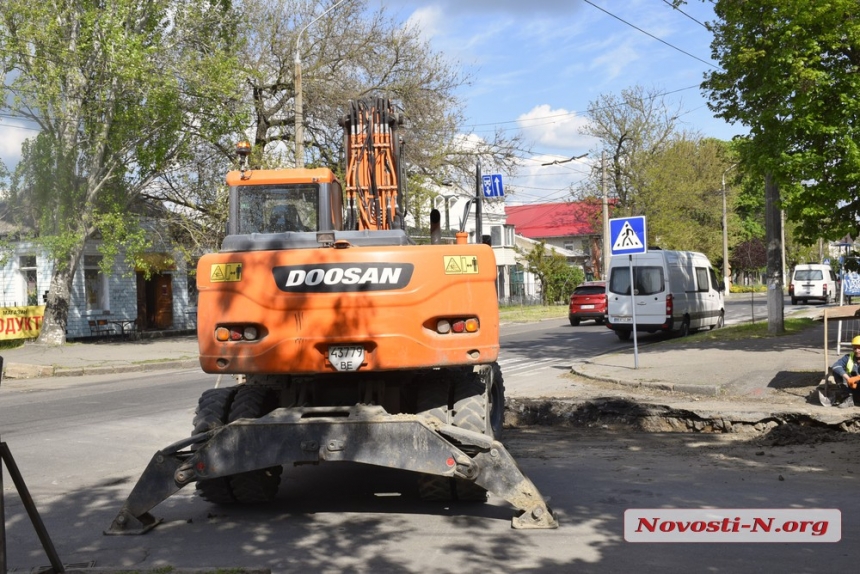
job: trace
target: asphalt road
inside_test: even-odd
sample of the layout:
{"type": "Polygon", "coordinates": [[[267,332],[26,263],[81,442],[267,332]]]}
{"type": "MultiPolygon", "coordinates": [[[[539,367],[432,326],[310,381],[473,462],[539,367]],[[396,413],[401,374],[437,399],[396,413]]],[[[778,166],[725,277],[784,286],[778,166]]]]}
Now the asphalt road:
{"type": "MultiPolygon", "coordinates": [[[[860,470],[856,455],[857,441],[773,447],[745,438],[713,435],[645,434],[610,428],[579,429],[538,427],[507,430],[504,440],[526,475],[534,481],[559,516],[560,528],[552,531],[511,531],[512,508],[495,497],[486,505],[420,501],[412,474],[343,463],[285,469],[280,497],[266,507],[220,508],[196,498],[188,487],[153,510],[166,522],[145,536],[117,537],[102,535],[155,451],[189,434],[197,397],[217,379],[196,371],[164,372],[133,375],[46,379],[0,389],[0,434],[14,455],[62,560],[68,564],[120,568],[262,567],[277,572],[358,572],[547,571],[729,572],[779,569],[793,572],[852,571],[860,533],[860,504],[852,495],[860,470]],[[841,508],[843,540],[836,544],[633,544],[624,541],[623,513],[627,508],[694,508],[841,508]]],[[[598,353],[621,344],[607,328],[586,324],[573,328],[564,320],[504,328],[500,359],[511,396],[567,384],[565,363],[573,353],[598,353]]],[[[5,487],[9,571],[27,571],[48,563],[7,474],[5,487]]]]}

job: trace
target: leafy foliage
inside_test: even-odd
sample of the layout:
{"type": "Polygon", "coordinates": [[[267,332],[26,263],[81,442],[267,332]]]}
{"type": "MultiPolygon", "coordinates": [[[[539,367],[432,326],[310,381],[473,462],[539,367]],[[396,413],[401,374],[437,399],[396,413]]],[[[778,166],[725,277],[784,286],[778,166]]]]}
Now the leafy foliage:
{"type": "Polygon", "coordinates": [[[528,253],[523,253],[529,271],[536,276],[541,285],[542,291],[542,299],[544,304],[564,303],[573,290],[584,281],[585,275],[582,268],[568,265],[566,258],[551,248],[548,250],[545,241],[540,241],[528,253]]]}
{"type": "Polygon", "coordinates": [[[749,126],[750,133],[740,151],[749,170],[761,175],[771,174],[778,185],[789,219],[797,221],[799,234],[809,242],[819,237],[837,237],[856,229],[860,208],[860,101],[855,97],[860,89],[860,16],[856,0],[832,0],[825,3],[802,0],[717,0],[713,6],[719,19],[712,26],[714,34],[713,53],[723,69],[708,73],[703,86],[709,94],[711,107],[720,117],[749,126]]]}

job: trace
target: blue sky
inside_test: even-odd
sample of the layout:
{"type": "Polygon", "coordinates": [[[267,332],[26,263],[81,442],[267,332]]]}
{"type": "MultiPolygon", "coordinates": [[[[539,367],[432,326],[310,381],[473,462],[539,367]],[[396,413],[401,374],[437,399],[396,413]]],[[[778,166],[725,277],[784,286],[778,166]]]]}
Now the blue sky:
{"type": "MultiPolygon", "coordinates": [[[[615,94],[637,85],[667,93],[667,101],[683,106],[682,127],[725,140],[746,131],[743,126],[731,126],[711,114],[698,87],[709,67],[711,34],[699,23],[714,20],[710,1],[692,0],[679,12],[662,0],[590,0],[604,11],[582,0],[368,0],[371,7],[383,5],[396,20],[418,26],[433,48],[470,75],[473,81],[458,94],[464,103],[467,121],[463,129],[488,137],[498,128],[521,131],[534,154],[522,153],[522,168],[515,173],[504,174],[506,191],[516,191],[507,198],[508,204],[562,201],[568,197],[567,186],[583,177],[592,158],[546,167],[540,164],[582,154],[596,147],[594,141],[579,134],[589,102],[596,100],[600,94],[615,94]]],[[[35,134],[26,123],[0,115],[0,157],[9,165],[16,163],[22,140],[35,134]]]]}
{"type": "Polygon", "coordinates": [[[590,0],[604,11],[582,0],[370,0],[388,7],[397,19],[417,25],[433,47],[472,75],[474,82],[459,93],[466,106],[467,128],[488,136],[497,128],[521,130],[535,155],[523,154],[523,167],[516,173],[504,174],[506,190],[517,190],[507,200],[509,204],[561,201],[568,197],[567,187],[586,173],[591,157],[578,162],[545,167],[539,164],[580,155],[596,147],[594,141],[579,134],[588,105],[602,94],[620,95],[622,90],[637,85],[667,93],[668,102],[682,105],[681,128],[726,140],[746,131],[743,126],[732,126],[711,114],[699,88],[705,72],[717,67],[710,57],[711,34],[700,24],[714,19],[710,1],[693,0],[678,11],[662,0],[590,0]]]}

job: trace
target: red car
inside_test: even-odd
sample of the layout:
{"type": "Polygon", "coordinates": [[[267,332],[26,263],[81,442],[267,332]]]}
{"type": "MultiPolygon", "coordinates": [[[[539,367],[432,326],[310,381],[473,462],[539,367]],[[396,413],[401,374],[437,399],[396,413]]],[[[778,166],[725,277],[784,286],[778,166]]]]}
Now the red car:
{"type": "Polygon", "coordinates": [[[605,281],[594,281],[583,283],[576,288],[570,298],[569,315],[570,325],[575,326],[579,325],[580,321],[593,319],[598,324],[602,324],[607,310],[607,299],[605,291],[605,281]]]}

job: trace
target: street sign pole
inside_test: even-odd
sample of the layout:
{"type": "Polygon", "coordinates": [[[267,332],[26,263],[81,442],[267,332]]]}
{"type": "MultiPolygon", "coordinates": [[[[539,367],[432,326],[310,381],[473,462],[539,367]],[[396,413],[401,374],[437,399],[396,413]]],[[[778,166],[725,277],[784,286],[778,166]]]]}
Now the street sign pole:
{"type": "Polygon", "coordinates": [[[639,364],[638,357],[638,343],[636,323],[636,305],[635,300],[634,277],[632,257],[632,254],[628,254],[628,259],[630,282],[631,311],[633,326],[634,356],[634,368],[638,369],[639,364]]]}
{"type": "Polygon", "coordinates": [[[636,311],[634,267],[632,258],[634,254],[642,254],[647,253],[646,224],[644,215],[639,217],[617,218],[609,220],[610,234],[611,256],[628,254],[628,261],[630,298],[632,329],[634,345],[634,368],[638,369],[639,364],[638,357],[638,336],[636,324],[636,311]]]}

